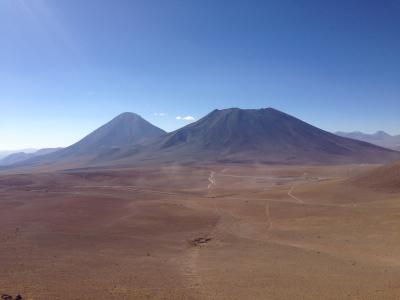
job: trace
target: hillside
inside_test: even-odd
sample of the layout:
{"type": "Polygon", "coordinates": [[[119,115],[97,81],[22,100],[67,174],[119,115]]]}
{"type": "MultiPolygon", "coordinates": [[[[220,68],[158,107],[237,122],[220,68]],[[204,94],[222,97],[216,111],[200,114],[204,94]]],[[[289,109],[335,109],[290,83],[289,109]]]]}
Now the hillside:
{"type": "Polygon", "coordinates": [[[97,129],[76,143],[63,149],[50,154],[32,158],[15,165],[17,167],[43,166],[48,165],[60,165],[83,166],[90,165],[93,160],[104,152],[115,151],[147,141],[165,134],[165,131],[153,125],[145,120],[140,116],[134,113],[127,112],[119,115],[107,123],[97,129]]]}
{"type": "Polygon", "coordinates": [[[161,137],[153,142],[141,147],[132,147],[128,150],[111,153],[109,157],[103,155],[103,159],[118,160],[128,163],[137,162],[183,163],[198,162],[236,162],[302,164],[370,163],[380,163],[400,159],[400,153],[379,147],[368,143],[341,137],[319,129],[296,118],[272,108],[260,109],[233,109],[215,110],[196,122],[161,137]]]}
{"type": "Polygon", "coordinates": [[[379,167],[370,171],[364,173],[349,180],[351,183],[368,188],[387,191],[398,192],[400,191],[400,161],[398,161],[393,163],[379,167]]]}

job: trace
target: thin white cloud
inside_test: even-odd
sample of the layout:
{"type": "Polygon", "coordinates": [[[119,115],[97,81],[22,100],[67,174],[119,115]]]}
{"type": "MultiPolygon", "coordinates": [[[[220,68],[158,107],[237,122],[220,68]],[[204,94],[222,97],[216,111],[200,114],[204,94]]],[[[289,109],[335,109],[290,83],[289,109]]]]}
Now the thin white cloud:
{"type": "Polygon", "coordinates": [[[189,116],[183,116],[185,117],[179,116],[177,116],[176,119],[179,120],[191,121],[195,121],[195,118],[193,116],[187,115],[189,116]]]}
{"type": "Polygon", "coordinates": [[[166,116],[166,113],[158,112],[159,113],[155,112],[157,113],[153,113],[153,115],[158,117],[162,117],[166,116]]]}

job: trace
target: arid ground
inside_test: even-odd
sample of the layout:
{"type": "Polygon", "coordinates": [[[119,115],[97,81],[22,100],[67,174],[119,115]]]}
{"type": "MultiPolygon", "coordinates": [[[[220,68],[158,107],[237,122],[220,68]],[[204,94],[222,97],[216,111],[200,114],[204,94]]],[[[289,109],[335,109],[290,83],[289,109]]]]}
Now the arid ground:
{"type": "Polygon", "coordinates": [[[400,299],[400,194],[393,191],[376,190],[358,186],[347,179],[375,166],[311,166],[210,165],[206,166],[177,166],[103,170],[80,170],[51,173],[0,176],[0,294],[21,295],[26,299],[48,300],[65,299],[335,299],[400,299]]]}

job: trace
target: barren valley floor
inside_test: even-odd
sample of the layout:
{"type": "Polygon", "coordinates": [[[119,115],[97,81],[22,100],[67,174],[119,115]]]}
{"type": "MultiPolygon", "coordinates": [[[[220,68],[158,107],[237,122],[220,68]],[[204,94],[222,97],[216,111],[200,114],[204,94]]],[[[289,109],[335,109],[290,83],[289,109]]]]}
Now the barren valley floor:
{"type": "Polygon", "coordinates": [[[104,170],[85,170],[0,176],[0,294],[20,294],[26,299],[51,300],[64,299],[234,299],[400,299],[400,194],[389,191],[377,191],[355,185],[346,179],[374,166],[315,166],[209,165],[205,166],[175,166],[104,170]]]}

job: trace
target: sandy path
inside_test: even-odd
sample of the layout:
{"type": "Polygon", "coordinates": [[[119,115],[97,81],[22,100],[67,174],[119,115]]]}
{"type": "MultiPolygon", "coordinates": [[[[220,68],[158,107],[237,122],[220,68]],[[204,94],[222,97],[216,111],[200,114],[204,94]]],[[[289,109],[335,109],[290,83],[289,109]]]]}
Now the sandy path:
{"type": "MultiPolygon", "coordinates": [[[[200,273],[198,267],[198,262],[202,245],[192,245],[184,259],[182,264],[181,271],[186,284],[185,283],[185,287],[192,291],[193,294],[195,294],[197,299],[206,299],[206,298],[203,292],[205,287],[203,285],[203,281],[200,273]]],[[[214,213],[219,216],[218,221],[213,227],[211,231],[207,235],[207,237],[216,238],[216,234],[217,228],[221,218],[216,199],[214,199],[214,213]]],[[[208,178],[209,183],[206,189],[211,190],[216,184],[215,171],[211,171],[208,178]]]]}
{"type": "Polygon", "coordinates": [[[208,181],[210,182],[207,188],[208,189],[209,189],[213,186],[216,185],[215,174],[215,172],[213,171],[211,171],[209,177],[208,176],[208,181]]]}
{"type": "Polygon", "coordinates": [[[295,185],[292,185],[292,186],[289,190],[287,194],[293,199],[300,203],[304,203],[305,202],[301,199],[293,195],[293,192],[295,185]]]}
{"type": "MultiPolygon", "coordinates": [[[[79,189],[86,188],[91,189],[95,188],[114,189],[124,190],[128,191],[145,192],[161,194],[168,195],[172,195],[176,196],[177,195],[181,195],[185,193],[177,193],[162,191],[161,190],[147,189],[139,188],[135,186],[110,186],[104,185],[102,186],[74,186],[74,188],[81,188],[79,189]]],[[[60,193],[65,193],[63,192],[57,192],[60,193]]]]}
{"type": "Polygon", "coordinates": [[[268,200],[266,200],[265,203],[265,213],[266,217],[267,231],[267,238],[271,237],[270,236],[270,233],[272,229],[272,222],[270,210],[270,205],[268,200]]]}

